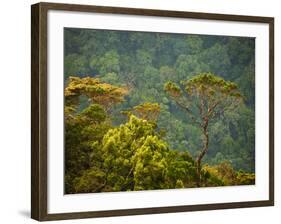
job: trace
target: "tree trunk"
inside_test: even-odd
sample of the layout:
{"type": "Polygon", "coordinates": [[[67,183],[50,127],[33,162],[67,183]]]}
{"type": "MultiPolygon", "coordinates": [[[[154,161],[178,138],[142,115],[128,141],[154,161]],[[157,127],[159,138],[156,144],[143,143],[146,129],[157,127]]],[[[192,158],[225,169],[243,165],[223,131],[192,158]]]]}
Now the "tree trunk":
{"type": "Polygon", "coordinates": [[[201,162],[204,156],[207,152],[209,143],[208,124],[209,119],[205,119],[205,120],[204,124],[202,128],[203,128],[203,133],[204,143],[203,148],[198,157],[197,158],[196,162],[197,174],[197,187],[200,187],[201,185],[201,162]]]}

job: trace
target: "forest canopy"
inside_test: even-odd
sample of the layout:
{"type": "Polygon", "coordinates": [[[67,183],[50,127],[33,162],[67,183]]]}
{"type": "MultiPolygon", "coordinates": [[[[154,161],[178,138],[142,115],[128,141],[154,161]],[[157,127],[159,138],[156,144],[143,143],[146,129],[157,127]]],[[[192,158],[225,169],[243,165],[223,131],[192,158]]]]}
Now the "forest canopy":
{"type": "Polygon", "coordinates": [[[65,28],[64,33],[65,126],[65,193],[145,190],[250,184],[255,184],[255,42],[254,38],[180,34],[116,31],[65,28]]]}

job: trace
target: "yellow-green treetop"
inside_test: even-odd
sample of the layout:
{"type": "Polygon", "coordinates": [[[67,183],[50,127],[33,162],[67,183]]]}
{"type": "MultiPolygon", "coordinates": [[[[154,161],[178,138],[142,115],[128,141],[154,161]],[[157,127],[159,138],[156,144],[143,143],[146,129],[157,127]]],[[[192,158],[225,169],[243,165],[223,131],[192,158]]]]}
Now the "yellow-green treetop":
{"type": "Polygon", "coordinates": [[[84,95],[88,98],[91,103],[96,103],[101,105],[105,107],[106,109],[110,107],[114,104],[124,101],[124,97],[128,92],[127,87],[120,87],[105,83],[102,82],[97,78],[88,77],[82,78],[70,76],[64,94],[65,94],[66,104],[69,105],[76,106],[79,102],[79,97],[84,95]]]}
{"type": "Polygon", "coordinates": [[[144,103],[143,103],[134,107],[133,110],[134,113],[139,117],[146,120],[151,121],[156,121],[160,113],[160,105],[157,103],[152,103],[146,102],[144,103]]]}
{"type": "Polygon", "coordinates": [[[195,115],[198,113],[200,118],[204,118],[207,117],[211,118],[217,115],[221,114],[227,109],[235,108],[243,99],[243,97],[240,92],[237,85],[233,82],[224,80],[224,79],[211,73],[202,73],[186,81],[181,81],[182,88],[175,83],[171,82],[167,82],[164,87],[166,92],[175,100],[178,105],[186,110],[190,115],[195,123],[200,123],[201,126],[202,124],[195,115]],[[196,110],[198,111],[192,111],[192,109],[196,110]],[[193,108],[191,107],[196,106],[193,108]]]}

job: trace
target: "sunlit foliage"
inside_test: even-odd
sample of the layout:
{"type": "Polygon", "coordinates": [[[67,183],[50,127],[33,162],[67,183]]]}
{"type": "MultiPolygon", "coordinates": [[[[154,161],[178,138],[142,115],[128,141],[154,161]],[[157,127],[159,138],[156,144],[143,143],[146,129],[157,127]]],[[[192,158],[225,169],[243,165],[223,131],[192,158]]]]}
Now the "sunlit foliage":
{"type": "Polygon", "coordinates": [[[66,105],[77,105],[79,102],[79,96],[86,96],[91,103],[96,103],[101,105],[107,108],[111,107],[112,105],[123,101],[123,97],[128,93],[127,89],[124,87],[119,87],[106,83],[102,82],[97,78],[86,77],[84,78],[74,77],[69,77],[68,85],[65,89],[65,95],[66,105]]]}

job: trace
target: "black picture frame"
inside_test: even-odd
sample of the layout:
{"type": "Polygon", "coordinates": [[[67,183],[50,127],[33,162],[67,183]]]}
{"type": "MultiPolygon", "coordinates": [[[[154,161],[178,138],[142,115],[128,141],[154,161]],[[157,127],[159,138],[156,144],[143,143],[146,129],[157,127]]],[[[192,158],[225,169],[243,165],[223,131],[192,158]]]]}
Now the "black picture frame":
{"type": "Polygon", "coordinates": [[[68,4],[46,3],[38,3],[31,6],[31,26],[32,30],[31,35],[32,42],[31,47],[31,57],[32,61],[31,66],[31,128],[32,137],[31,146],[31,187],[31,217],[39,221],[101,217],[149,214],[161,213],[180,212],[234,208],[269,206],[274,206],[274,18],[270,17],[231,15],[190,12],[157,10],[134,8],[105,7],[101,6],[80,5],[68,4]],[[269,147],[269,199],[262,201],[256,201],[210,204],[178,206],[129,209],[102,211],[94,211],[56,214],[48,214],[47,185],[47,156],[48,152],[47,147],[47,126],[48,122],[47,115],[48,107],[47,90],[47,47],[47,27],[48,25],[47,14],[49,10],[60,10],[78,12],[92,12],[116,14],[122,14],[146,16],[157,16],[171,18],[189,18],[209,20],[237,21],[269,24],[269,92],[269,147]]]}

